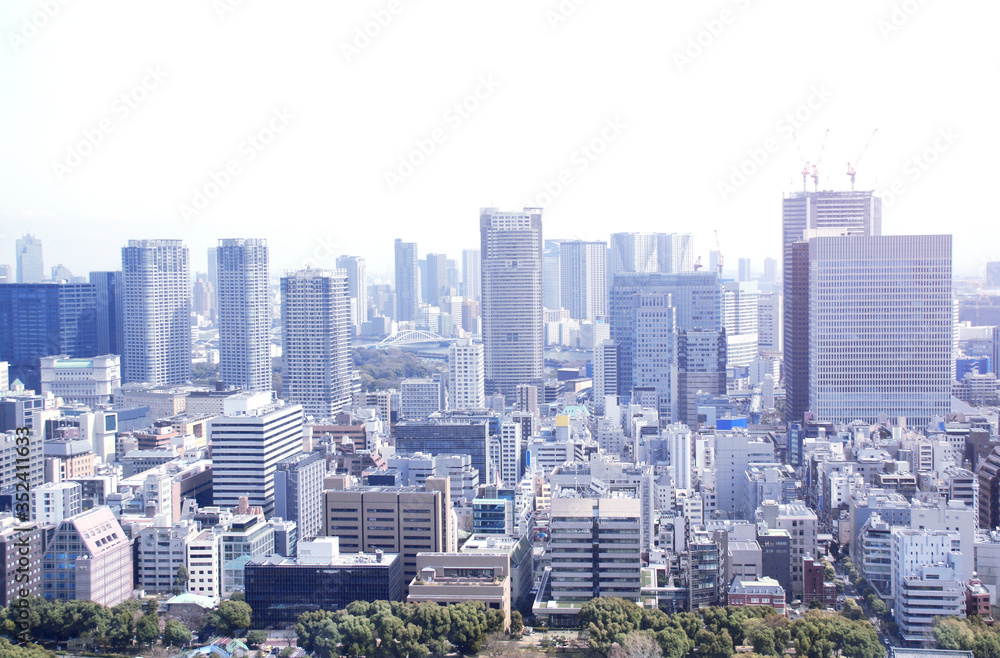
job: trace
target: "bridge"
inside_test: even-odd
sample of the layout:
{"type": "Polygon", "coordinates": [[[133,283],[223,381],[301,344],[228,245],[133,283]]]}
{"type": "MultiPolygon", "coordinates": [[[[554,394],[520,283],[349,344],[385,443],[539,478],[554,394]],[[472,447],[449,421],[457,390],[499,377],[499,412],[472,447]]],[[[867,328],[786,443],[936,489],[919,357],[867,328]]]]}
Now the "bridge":
{"type": "Polygon", "coordinates": [[[376,344],[376,348],[383,348],[395,346],[426,343],[451,342],[457,339],[443,337],[433,332],[422,330],[404,330],[396,333],[385,338],[376,344]]]}

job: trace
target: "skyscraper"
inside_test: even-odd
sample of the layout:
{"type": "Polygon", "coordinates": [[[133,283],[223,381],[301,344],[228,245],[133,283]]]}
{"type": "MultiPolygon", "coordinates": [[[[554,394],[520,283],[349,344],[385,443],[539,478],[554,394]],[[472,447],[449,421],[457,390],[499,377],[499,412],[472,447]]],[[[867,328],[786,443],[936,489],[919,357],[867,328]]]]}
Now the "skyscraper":
{"type": "Polygon", "coordinates": [[[675,314],[670,293],[637,293],[633,295],[630,311],[630,325],[634,359],[632,373],[631,389],[646,388],[655,392],[657,409],[660,416],[661,426],[677,418],[677,340],[675,314]]]}
{"type": "Polygon", "coordinates": [[[395,320],[401,322],[405,321],[412,322],[416,320],[420,283],[418,263],[417,244],[395,239],[395,291],[396,305],[395,320]]]}
{"type": "Polygon", "coordinates": [[[556,310],[562,307],[561,300],[561,268],[560,261],[561,253],[559,240],[544,240],[543,249],[543,305],[545,309],[556,310]]]}
{"type": "Polygon", "coordinates": [[[449,347],[449,408],[457,410],[470,409],[485,409],[485,392],[484,349],[482,343],[475,343],[469,338],[461,338],[449,347]]]}
{"type": "Polygon", "coordinates": [[[122,271],[108,271],[106,272],[90,272],[89,277],[90,284],[95,287],[97,307],[97,342],[96,353],[100,355],[110,354],[123,355],[124,351],[123,338],[123,282],[122,271]]]}
{"type": "Polygon", "coordinates": [[[808,291],[805,287],[808,280],[808,252],[800,251],[797,262],[793,257],[796,243],[802,242],[805,230],[827,229],[856,235],[881,236],[881,199],[871,191],[805,191],[792,193],[783,199],[782,223],[782,279],[784,287],[783,365],[786,383],[786,420],[801,421],[807,407],[809,373],[808,368],[808,291]]]}
{"type": "Polygon", "coordinates": [[[16,269],[17,283],[42,283],[44,274],[41,240],[29,234],[27,234],[21,238],[16,240],[16,269]]]}
{"type": "Polygon", "coordinates": [[[532,384],[543,390],[544,368],[544,335],[542,293],[542,209],[530,208],[513,212],[501,212],[495,208],[483,208],[480,215],[483,293],[482,317],[485,358],[486,392],[491,394],[499,391],[512,398],[518,384],[532,384]]]}
{"type": "Polygon", "coordinates": [[[561,305],[570,312],[570,318],[591,321],[603,318],[607,315],[607,296],[606,263],[607,244],[603,242],[565,241],[560,243],[560,265],[561,305]]]}
{"type": "Polygon", "coordinates": [[[462,295],[466,298],[478,301],[481,299],[481,255],[479,249],[467,249],[462,251],[462,295]]]}
{"type": "Polygon", "coordinates": [[[748,366],[758,355],[759,322],[758,295],[756,282],[742,280],[738,282],[727,281],[723,285],[723,325],[726,329],[727,345],[727,368],[748,366]]]}
{"type": "Polygon", "coordinates": [[[368,296],[366,262],[364,258],[353,256],[343,255],[337,258],[336,265],[338,270],[342,270],[346,273],[348,285],[348,292],[351,308],[351,321],[355,334],[360,333],[361,325],[368,320],[368,296]]]}
{"type": "Polygon", "coordinates": [[[303,411],[300,405],[273,404],[269,393],[247,393],[225,399],[223,414],[213,419],[210,425],[213,469],[212,478],[213,505],[225,508],[236,507],[241,496],[248,496],[249,505],[264,507],[265,517],[274,514],[275,495],[274,476],[278,463],[303,451],[303,411]]]}
{"type": "Polygon", "coordinates": [[[122,249],[124,341],[123,383],[146,382],[157,384],[179,384],[191,379],[191,292],[188,248],[179,240],[131,240],[122,249]]]}
{"type": "Polygon", "coordinates": [[[32,284],[9,284],[0,286],[0,361],[9,362],[9,380],[20,379],[27,389],[40,391],[40,357],[64,354],[73,357],[92,357],[97,355],[97,297],[95,285],[87,283],[36,283],[32,284]]]}
{"type": "Polygon", "coordinates": [[[594,346],[593,365],[593,397],[595,412],[600,415],[605,412],[605,395],[618,396],[618,385],[617,381],[618,373],[618,352],[617,345],[611,340],[605,340],[594,346]]]}
{"type": "Polygon", "coordinates": [[[613,284],[613,278],[616,274],[629,272],[638,273],[680,273],[693,271],[693,240],[691,234],[643,233],[612,233],[609,254],[608,272],[609,284],[613,284]]]}
{"type": "Polygon", "coordinates": [[[233,387],[249,391],[270,391],[272,387],[272,373],[270,349],[270,326],[271,322],[268,247],[265,239],[220,239],[217,251],[220,375],[223,382],[233,387]]]}
{"type": "MultiPolygon", "coordinates": [[[[628,399],[640,379],[641,369],[650,366],[643,363],[637,352],[637,342],[644,331],[647,339],[653,340],[656,332],[667,332],[667,326],[654,327],[655,321],[676,326],[677,386],[673,395],[678,416],[672,419],[661,416],[661,424],[673,421],[696,423],[696,396],[699,390],[714,393],[725,392],[725,361],[726,343],[722,314],[722,290],[717,273],[704,271],[674,274],[652,273],[623,273],[616,275],[610,297],[611,338],[618,347],[618,391],[623,400],[628,399]],[[669,295],[669,305],[674,311],[672,315],[653,307],[637,315],[635,296],[640,295],[669,295]],[[635,324],[640,318],[644,324],[635,324]]],[[[655,376],[664,383],[665,372],[655,376]]],[[[666,361],[659,357],[658,364],[665,367],[666,361]]]]}
{"type": "Polygon", "coordinates": [[[441,301],[442,297],[447,296],[448,286],[447,274],[448,264],[448,260],[445,254],[433,254],[427,254],[426,260],[427,264],[426,268],[427,272],[425,286],[427,294],[424,300],[427,303],[436,306],[441,306],[441,301]]]}
{"type": "Polygon", "coordinates": [[[290,273],[281,279],[282,356],[283,370],[283,398],[302,405],[306,413],[321,418],[333,416],[351,400],[351,364],[349,330],[349,308],[347,278],[344,274],[321,270],[308,269],[290,273]]]}
{"type": "Polygon", "coordinates": [[[943,416],[950,411],[951,398],[953,333],[952,275],[952,237],[948,235],[917,236],[844,236],[811,238],[808,243],[809,408],[819,421],[848,422],[857,419],[874,424],[882,413],[892,419],[903,418],[913,426],[925,425],[934,416],[943,416]]]}
{"type": "Polygon", "coordinates": [[[748,258],[739,258],[738,263],[738,281],[742,282],[746,282],[750,281],[752,277],[751,270],[751,260],[748,258]]]}

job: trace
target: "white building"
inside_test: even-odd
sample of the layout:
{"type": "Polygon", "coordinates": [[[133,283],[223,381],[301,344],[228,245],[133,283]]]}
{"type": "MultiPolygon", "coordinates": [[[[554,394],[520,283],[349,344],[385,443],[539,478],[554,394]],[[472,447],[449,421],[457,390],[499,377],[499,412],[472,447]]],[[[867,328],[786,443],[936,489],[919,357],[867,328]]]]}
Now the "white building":
{"type": "Polygon", "coordinates": [[[197,524],[190,520],[182,520],[172,525],[166,515],[157,515],[154,519],[154,524],[141,530],[135,540],[138,562],[136,571],[138,587],[152,593],[170,593],[179,585],[177,578],[179,568],[183,566],[190,572],[188,568],[188,549],[190,542],[198,536],[197,524]]]}
{"type": "Polygon", "coordinates": [[[522,432],[522,425],[509,417],[500,424],[500,433],[489,438],[489,449],[488,472],[485,483],[492,484],[501,481],[508,486],[514,486],[519,482],[523,473],[523,466],[521,458],[522,432]]]}
{"type": "Polygon", "coordinates": [[[599,415],[604,414],[606,410],[606,396],[618,396],[618,357],[617,347],[612,340],[604,340],[595,345],[593,359],[593,398],[595,412],[599,415]]]}
{"type": "Polygon", "coordinates": [[[221,596],[221,572],[222,534],[213,528],[209,528],[187,541],[187,557],[186,566],[189,572],[188,591],[192,593],[210,597],[218,600],[221,596]]]}
{"type": "Polygon", "coordinates": [[[30,493],[32,519],[43,525],[57,524],[68,518],[81,513],[81,485],[75,482],[50,482],[30,488],[30,493]]]}
{"type": "Polygon", "coordinates": [[[933,619],[938,616],[953,616],[964,618],[966,606],[965,585],[963,579],[963,553],[959,550],[960,538],[955,531],[915,530],[896,528],[892,530],[892,582],[895,595],[894,608],[900,634],[907,642],[933,641],[933,619]]]}
{"type": "Polygon", "coordinates": [[[61,399],[66,403],[77,402],[94,408],[98,405],[113,403],[114,391],[122,385],[120,359],[119,355],[106,355],[89,358],[70,358],[65,355],[41,357],[40,362],[41,390],[42,395],[50,394],[61,399]]]}
{"type": "Polygon", "coordinates": [[[351,366],[349,324],[349,307],[347,277],[341,272],[307,269],[291,273],[281,279],[282,356],[283,372],[282,376],[283,398],[297,404],[301,404],[306,413],[319,418],[331,417],[351,402],[351,366]]]}
{"type": "Polygon", "coordinates": [[[449,407],[456,410],[485,408],[485,389],[484,348],[482,343],[473,342],[471,338],[460,338],[449,347],[449,407]]]}
{"type": "Polygon", "coordinates": [[[765,501],[758,510],[758,514],[770,530],[787,530],[790,536],[790,547],[792,570],[792,589],[795,594],[801,596],[803,592],[804,575],[802,571],[803,557],[816,558],[818,523],[817,515],[802,502],[795,502],[788,504],[778,504],[771,501],[765,501]]]}
{"type": "Polygon", "coordinates": [[[687,426],[681,423],[675,423],[660,431],[661,436],[668,441],[668,452],[669,472],[674,486],[679,489],[690,489],[692,485],[692,465],[691,458],[693,450],[693,440],[691,431],[687,426]]]}
{"type": "Polygon", "coordinates": [[[268,393],[248,393],[225,400],[225,414],[211,421],[210,429],[213,463],[213,503],[221,507],[235,507],[241,496],[248,496],[250,506],[261,506],[267,515],[272,515],[274,507],[274,474],[277,463],[303,450],[303,414],[301,405],[272,404],[268,393]]]}
{"type": "Polygon", "coordinates": [[[156,384],[179,384],[191,379],[191,352],[192,348],[191,315],[191,287],[188,248],[179,240],[130,240],[122,250],[124,345],[122,380],[126,383],[145,382],[156,384]]]}
{"type": "Polygon", "coordinates": [[[777,293],[758,294],[757,304],[758,308],[758,351],[759,355],[782,353],[782,318],[783,308],[781,295],[777,293]]]}
{"type": "Polygon", "coordinates": [[[368,320],[368,293],[366,260],[361,257],[342,255],[337,258],[336,267],[346,273],[351,310],[351,322],[355,334],[360,333],[361,325],[368,320]]]}
{"type": "Polygon", "coordinates": [[[723,306],[723,325],[726,331],[727,351],[727,368],[749,366],[758,355],[758,341],[759,337],[758,316],[759,315],[757,283],[742,279],[738,282],[724,281],[722,298],[723,306]]]}
{"type": "Polygon", "coordinates": [[[740,518],[740,502],[746,489],[746,470],[751,463],[774,463],[774,444],[767,440],[740,433],[715,433],[714,438],[714,453],[715,459],[717,503],[720,514],[732,519],[740,518]]]}
{"type": "Polygon", "coordinates": [[[607,300],[608,286],[606,278],[606,264],[607,242],[563,241],[560,245],[560,264],[561,306],[568,311],[572,319],[593,321],[608,315],[607,300]]]}
{"type": "Polygon", "coordinates": [[[270,327],[271,323],[268,246],[265,239],[240,239],[221,239],[216,251],[217,257],[220,377],[223,382],[235,388],[251,391],[272,391],[272,370],[270,348],[270,327]]]}
{"type": "Polygon", "coordinates": [[[400,384],[401,400],[400,414],[402,419],[411,420],[422,420],[439,411],[444,411],[446,404],[446,386],[441,374],[435,374],[427,378],[411,378],[402,380],[400,384]]]}

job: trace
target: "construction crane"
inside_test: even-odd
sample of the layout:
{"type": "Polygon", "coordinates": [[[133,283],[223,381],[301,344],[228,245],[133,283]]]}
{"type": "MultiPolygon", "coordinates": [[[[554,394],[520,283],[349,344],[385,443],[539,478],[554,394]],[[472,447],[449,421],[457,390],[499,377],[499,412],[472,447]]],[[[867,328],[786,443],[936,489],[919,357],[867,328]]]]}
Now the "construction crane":
{"type": "Polygon", "coordinates": [[[722,277],[724,262],[724,257],[722,253],[717,230],[714,230],[717,249],[717,261],[718,273],[720,278],[722,277]]]}
{"type": "Polygon", "coordinates": [[[701,256],[698,256],[693,266],[694,271],[698,271],[699,270],[703,267],[702,260],[701,256]]]}
{"type": "Polygon", "coordinates": [[[811,175],[814,182],[814,191],[818,191],[818,180],[819,176],[818,171],[818,167],[821,161],[822,157],[830,130],[829,128],[825,132],[824,136],[816,161],[812,166],[812,171],[811,175]]]}
{"type": "Polygon", "coordinates": [[[852,162],[847,162],[847,174],[850,178],[851,184],[851,191],[855,191],[855,181],[856,167],[867,150],[870,143],[877,132],[878,128],[874,129],[860,153],[852,162]]]}

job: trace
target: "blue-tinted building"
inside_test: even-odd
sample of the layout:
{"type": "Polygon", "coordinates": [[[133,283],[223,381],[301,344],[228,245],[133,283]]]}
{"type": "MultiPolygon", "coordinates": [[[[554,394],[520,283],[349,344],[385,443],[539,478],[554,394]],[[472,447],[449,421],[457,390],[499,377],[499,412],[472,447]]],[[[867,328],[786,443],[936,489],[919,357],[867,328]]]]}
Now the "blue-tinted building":
{"type": "Polygon", "coordinates": [[[406,421],[398,423],[395,427],[397,453],[414,453],[418,452],[434,455],[442,455],[465,454],[470,456],[472,466],[477,469],[481,475],[487,473],[486,462],[490,429],[490,422],[484,418],[453,419],[443,420],[433,418],[427,421],[418,422],[406,421]]]}
{"type": "Polygon", "coordinates": [[[124,369],[123,318],[123,280],[121,271],[99,271],[89,273],[89,282],[95,287],[97,310],[96,330],[97,334],[97,354],[118,354],[121,359],[120,364],[124,369]]]}
{"type": "Polygon", "coordinates": [[[0,360],[10,362],[10,380],[20,379],[27,389],[40,390],[40,357],[64,354],[72,358],[98,356],[97,335],[97,303],[95,286],[88,283],[42,283],[38,284],[0,284],[0,360]]]}

